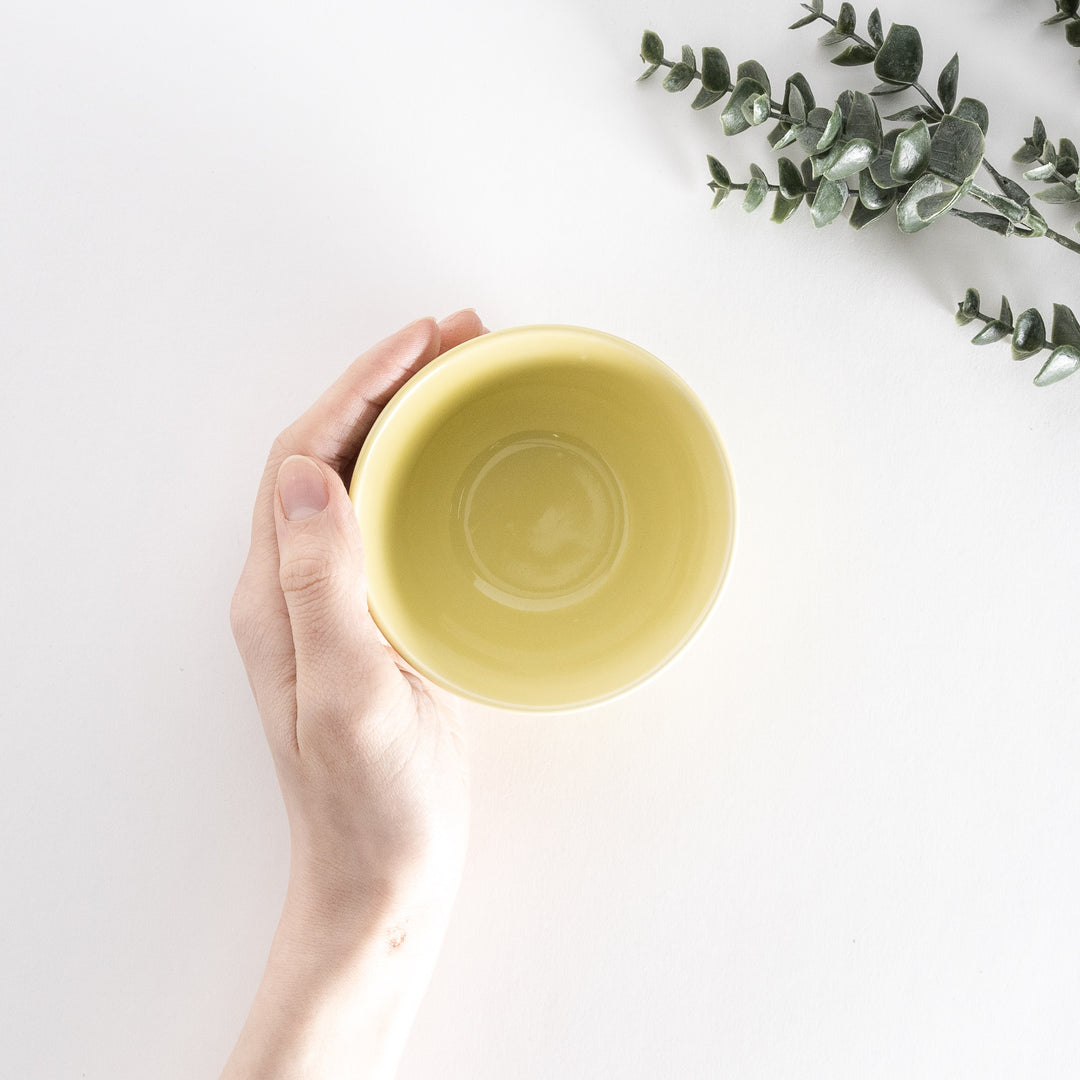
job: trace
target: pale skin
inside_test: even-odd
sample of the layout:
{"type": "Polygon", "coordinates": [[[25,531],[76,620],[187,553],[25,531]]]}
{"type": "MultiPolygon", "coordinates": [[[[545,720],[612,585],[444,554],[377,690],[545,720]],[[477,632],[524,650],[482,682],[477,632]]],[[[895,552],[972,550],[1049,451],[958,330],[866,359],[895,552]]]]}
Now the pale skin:
{"type": "Polygon", "coordinates": [[[385,643],[367,612],[362,541],[346,487],[359,450],[381,408],[409,377],[442,352],[485,331],[471,309],[442,320],[421,319],[382,341],[356,360],[315,404],[274,440],[257,495],[249,553],[233,598],[230,621],[269,743],[290,826],[290,874],[283,909],[253,1005],[220,1080],[326,1080],[393,1077],[441,945],[463,866],[468,830],[468,776],[466,752],[456,701],[419,676],[385,643]]]}

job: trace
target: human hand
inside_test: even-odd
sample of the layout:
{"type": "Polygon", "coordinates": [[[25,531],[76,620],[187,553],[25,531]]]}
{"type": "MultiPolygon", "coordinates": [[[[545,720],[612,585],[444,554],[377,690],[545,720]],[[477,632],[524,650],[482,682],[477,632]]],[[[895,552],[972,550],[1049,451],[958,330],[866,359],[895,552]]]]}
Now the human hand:
{"type": "MultiPolygon", "coordinates": [[[[265,1049],[265,1039],[282,1035],[279,1020],[268,1026],[266,1017],[305,1012],[304,994],[323,994],[327,985],[360,987],[381,954],[413,954],[404,984],[426,983],[458,883],[467,840],[468,772],[456,701],[411,670],[383,639],[367,611],[361,536],[346,486],[364,439],[385,403],[407,378],[444,351],[485,331],[475,313],[465,310],[437,324],[432,318],[413,323],[366,352],[298,419],[275,439],[256,498],[250,550],[232,601],[231,623],[270,746],[290,825],[291,861],[287,900],[264,980],[227,1076],[250,1075],[234,1063],[265,1049]]],[[[339,994],[335,1015],[355,1014],[357,997],[339,994]]],[[[311,1030],[306,1030],[285,1054],[308,1054],[311,1030]]],[[[266,1057],[258,1058],[260,1075],[272,1076],[266,1057]]]]}

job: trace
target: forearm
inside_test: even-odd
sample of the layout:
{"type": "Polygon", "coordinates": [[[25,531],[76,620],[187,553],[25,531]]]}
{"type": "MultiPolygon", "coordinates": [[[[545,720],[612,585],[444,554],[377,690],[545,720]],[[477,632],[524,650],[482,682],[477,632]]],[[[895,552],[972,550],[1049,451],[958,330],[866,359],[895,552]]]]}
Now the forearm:
{"type": "Polygon", "coordinates": [[[441,892],[384,898],[361,905],[311,895],[311,890],[291,884],[261,983],[240,1037],[220,1080],[335,1080],[339,1078],[385,1080],[393,1078],[410,1028],[429,981],[443,939],[453,897],[441,892]]]}

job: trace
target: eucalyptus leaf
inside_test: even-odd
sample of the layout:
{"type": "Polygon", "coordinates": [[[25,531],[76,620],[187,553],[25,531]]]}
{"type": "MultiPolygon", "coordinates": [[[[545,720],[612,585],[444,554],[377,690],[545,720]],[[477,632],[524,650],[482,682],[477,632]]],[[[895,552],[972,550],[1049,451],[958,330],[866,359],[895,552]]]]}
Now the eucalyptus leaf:
{"type": "Polygon", "coordinates": [[[812,154],[818,151],[819,144],[829,123],[831,116],[830,111],[821,107],[816,107],[809,112],[806,123],[799,127],[797,132],[798,142],[806,154],[812,154]]]}
{"type": "Polygon", "coordinates": [[[831,60],[834,65],[845,67],[862,66],[875,62],[877,51],[871,47],[857,43],[850,46],[831,60]]]}
{"type": "Polygon", "coordinates": [[[788,198],[781,192],[777,192],[771,217],[771,221],[781,224],[788,220],[801,204],[803,200],[803,196],[788,198]]]}
{"type": "Polygon", "coordinates": [[[767,121],[771,114],[771,99],[766,92],[750,99],[743,103],[742,110],[744,117],[751,126],[759,126],[767,121]]]}
{"type": "Polygon", "coordinates": [[[1051,204],[1066,204],[1080,201],[1080,193],[1073,184],[1064,184],[1058,183],[1035,193],[1035,198],[1051,204]]]}
{"type": "Polygon", "coordinates": [[[1034,384],[1041,387],[1053,384],[1073,374],[1080,369],[1080,348],[1070,345],[1062,345],[1052,351],[1050,356],[1034,380],[1034,384]]]}
{"type": "Polygon", "coordinates": [[[1080,22],[1070,22],[1066,28],[1065,33],[1066,40],[1072,47],[1080,47],[1080,22]]]}
{"type": "Polygon", "coordinates": [[[906,89],[906,84],[880,83],[868,92],[873,96],[885,96],[899,93],[906,89]]]}
{"type": "Polygon", "coordinates": [[[775,150],[779,150],[787,147],[796,141],[798,132],[796,127],[781,122],[770,132],[767,138],[771,148],[775,150]]]}
{"type": "Polygon", "coordinates": [[[660,65],[655,63],[648,66],[643,73],[639,76],[637,81],[644,81],[650,77],[659,69],[660,65]]]}
{"type": "Polygon", "coordinates": [[[985,149],[984,136],[979,126],[971,121],[946,114],[932,136],[929,170],[939,176],[956,184],[961,184],[973,177],[981,164],[985,149]]]}
{"type": "MultiPolygon", "coordinates": [[[[748,183],[742,209],[748,212],[756,210],[766,198],[769,192],[769,185],[763,174],[753,175],[748,183]]],[[[761,170],[752,165],[752,170],[756,169],[759,174],[761,170]]]]}
{"type": "Polygon", "coordinates": [[[702,110],[714,104],[719,101],[724,97],[723,93],[714,92],[702,87],[698,92],[691,104],[691,108],[695,110],[702,110]]]}
{"type": "Polygon", "coordinates": [[[989,115],[987,107],[981,100],[967,97],[963,97],[953,111],[953,115],[961,119],[969,120],[978,126],[985,136],[988,132],[989,122],[989,115]]]}
{"type": "Polygon", "coordinates": [[[843,127],[843,113],[838,102],[829,116],[828,120],[814,148],[815,152],[823,152],[828,150],[836,141],[843,127]]]}
{"type": "Polygon", "coordinates": [[[771,86],[768,74],[763,66],[755,60],[747,60],[740,64],[737,69],[736,82],[746,79],[751,79],[762,85],[762,92],[771,96],[771,86]]]}
{"type": "Polygon", "coordinates": [[[959,325],[967,325],[977,317],[980,311],[981,298],[977,290],[973,288],[968,288],[964,298],[959,304],[956,319],[959,325]]]}
{"type": "Polygon", "coordinates": [[[702,51],[701,80],[703,88],[714,93],[722,94],[731,89],[729,64],[724,54],[720,49],[713,47],[704,47],[702,51]]]}
{"type": "Polygon", "coordinates": [[[935,123],[940,119],[940,114],[933,113],[927,107],[920,105],[913,105],[897,112],[886,116],[885,120],[893,122],[902,122],[907,123],[920,120],[935,123]]]}
{"type": "Polygon", "coordinates": [[[888,209],[897,200],[897,192],[895,188],[882,188],[874,180],[870,169],[864,169],[859,175],[859,201],[866,210],[888,209]]]}
{"type": "Polygon", "coordinates": [[[1012,348],[1013,358],[1019,360],[1024,359],[1042,350],[1046,343],[1045,326],[1042,316],[1035,308],[1028,308],[1017,317],[1013,333],[1012,348]]]}
{"type": "Polygon", "coordinates": [[[867,21],[867,32],[870,39],[875,45],[880,47],[884,41],[882,22],[879,10],[876,7],[871,13],[867,21]]]}
{"type": "Polygon", "coordinates": [[[756,80],[748,78],[743,78],[736,83],[729,99],[722,112],[721,117],[724,130],[727,135],[737,134],[750,128],[751,124],[744,114],[743,109],[744,104],[764,94],[765,88],[756,80]]]}
{"type": "Polygon", "coordinates": [[[955,53],[940,74],[938,82],[938,94],[942,107],[946,113],[951,112],[956,102],[959,71],[959,55],[955,53]]]}
{"type": "Polygon", "coordinates": [[[714,182],[718,185],[730,187],[731,183],[730,174],[724,165],[712,155],[708,155],[707,159],[709,170],[714,182]]]}
{"type": "Polygon", "coordinates": [[[868,208],[860,201],[855,204],[849,217],[849,224],[857,230],[861,230],[874,221],[885,215],[889,209],[889,205],[873,208],[868,208]]]}
{"type": "Polygon", "coordinates": [[[945,212],[966,193],[965,188],[956,186],[928,171],[914,181],[897,203],[897,221],[900,228],[904,233],[911,234],[918,232],[930,225],[935,219],[945,212]],[[929,199],[939,200],[934,204],[934,213],[930,217],[928,205],[924,213],[920,212],[921,205],[929,199]],[[942,200],[941,196],[949,197],[942,200]]]}
{"type": "Polygon", "coordinates": [[[954,207],[950,212],[954,215],[970,222],[979,227],[1003,236],[1010,236],[1014,231],[1014,226],[1008,219],[1002,215],[983,212],[970,212],[958,209],[954,207]]]}
{"type": "Polygon", "coordinates": [[[981,345],[993,343],[1001,340],[1012,333],[1012,326],[995,320],[990,322],[978,333],[972,339],[972,344],[981,345]]]}
{"type": "Polygon", "coordinates": [[[796,123],[804,123],[809,110],[804,96],[800,87],[795,85],[790,78],[787,83],[783,108],[783,113],[788,116],[796,123]]]}
{"type": "Polygon", "coordinates": [[[875,154],[880,150],[883,140],[881,116],[873,99],[865,93],[857,91],[853,94],[844,119],[844,133],[849,138],[865,140],[872,144],[875,154]]]}
{"type": "Polygon", "coordinates": [[[662,84],[665,90],[672,92],[679,92],[685,90],[694,79],[695,72],[693,68],[679,61],[672,66],[662,84]]]}
{"type": "Polygon", "coordinates": [[[1020,206],[1026,206],[1031,202],[1031,197],[1027,190],[1010,178],[1000,173],[984,159],[983,165],[991,174],[1002,193],[1020,206]]]}
{"type": "Polygon", "coordinates": [[[696,57],[694,49],[688,45],[683,45],[681,56],[682,63],[691,68],[696,74],[697,70],[696,57]]]}
{"type": "Polygon", "coordinates": [[[641,59],[649,64],[658,65],[664,60],[664,48],[662,40],[659,35],[650,30],[646,30],[643,35],[641,47],[641,59]]]}
{"type": "Polygon", "coordinates": [[[1072,310],[1068,307],[1055,302],[1051,334],[1051,340],[1054,345],[1069,345],[1080,349],[1080,323],[1072,310]]]}
{"type": "Polygon", "coordinates": [[[786,84],[783,111],[790,114],[790,98],[792,93],[797,90],[804,105],[804,113],[808,114],[815,106],[815,97],[809,82],[801,72],[796,72],[787,79],[786,84]]]}
{"type": "Polygon", "coordinates": [[[890,164],[890,173],[893,180],[903,184],[912,181],[926,170],[931,158],[931,137],[926,120],[921,120],[912,127],[900,133],[897,137],[890,164]]]}
{"type": "Polygon", "coordinates": [[[1004,324],[1012,326],[1013,320],[1013,314],[1011,305],[1004,293],[1001,299],[1001,303],[999,311],[998,321],[1004,324]]]}
{"type": "Polygon", "coordinates": [[[1032,169],[1025,171],[1023,175],[1025,179],[1036,181],[1047,180],[1056,172],[1054,163],[1044,163],[1032,169]]]}
{"type": "Polygon", "coordinates": [[[806,193],[806,186],[799,168],[788,157],[780,157],[778,161],[779,183],[780,192],[787,200],[800,198],[806,193]]]}
{"type": "Polygon", "coordinates": [[[823,179],[819,184],[810,209],[815,226],[820,228],[832,222],[843,210],[850,193],[846,183],[839,181],[823,179]]]}
{"type": "Polygon", "coordinates": [[[836,25],[836,29],[846,37],[854,33],[856,26],[856,14],[853,5],[846,0],[841,5],[837,18],[836,25]]]}
{"type": "Polygon", "coordinates": [[[830,47],[841,43],[847,40],[847,35],[834,28],[828,31],[818,39],[820,45],[824,47],[830,47]]]}
{"type": "Polygon", "coordinates": [[[821,164],[821,172],[828,180],[844,180],[858,173],[870,164],[877,152],[876,148],[866,139],[853,139],[846,143],[837,142],[825,156],[821,164]]]}
{"type": "Polygon", "coordinates": [[[923,62],[923,48],[920,35],[916,27],[893,23],[877,55],[874,66],[875,73],[883,82],[903,86],[908,86],[918,81],[923,62]]]}

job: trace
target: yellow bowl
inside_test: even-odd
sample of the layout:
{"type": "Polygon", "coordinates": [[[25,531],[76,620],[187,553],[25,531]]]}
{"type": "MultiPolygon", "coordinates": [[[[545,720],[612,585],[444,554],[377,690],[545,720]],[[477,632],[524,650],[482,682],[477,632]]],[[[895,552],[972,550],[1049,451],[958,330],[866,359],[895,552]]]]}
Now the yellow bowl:
{"type": "Polygon", "coordinates": [[[726,454],[704,407],[678,375],[643,349],[606,333],[568,326],[525,326],[487,334],[450,350],[411,379],[386,406],[369,435],[356,464],[350,491],[364,539],[370,613],[388,641],[420,673],[463,698],[516,710],[569,710],[609,699],[642,682],[666,664],[691,638],[713,606],[731,562],[735,530],[734,486],[726,454]]]}

